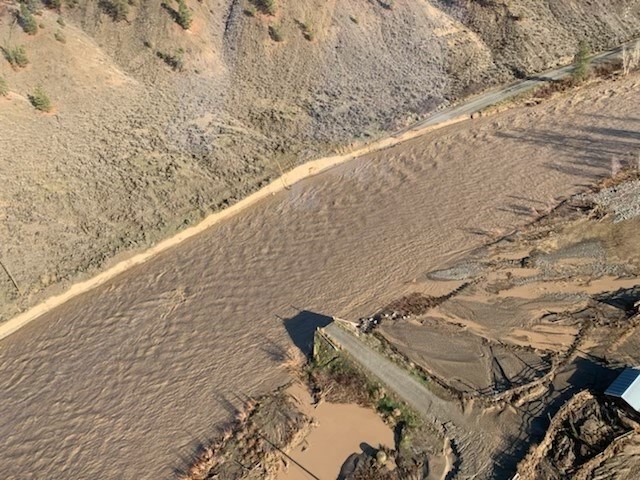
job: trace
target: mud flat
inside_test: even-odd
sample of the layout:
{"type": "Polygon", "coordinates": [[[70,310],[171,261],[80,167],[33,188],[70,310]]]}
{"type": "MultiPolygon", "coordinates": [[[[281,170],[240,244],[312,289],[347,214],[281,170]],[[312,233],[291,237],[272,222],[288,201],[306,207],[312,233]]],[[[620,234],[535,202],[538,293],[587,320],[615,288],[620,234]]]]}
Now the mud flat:
{"type": "Polygon", "coordinates": [[[232,218],[44,315],[0,343],[0,436],[3,440],[0,459],[7,477],[167,477],[231,416],[239,396],[266,393],[287,380],[275,353],[292,342],[284,321],[308,311],[350,318],[366,315],[413,289],[430,272],[442,268],[480,245],[527,222],[562,199],[611,172],[612,159],[621,164],[636,160],[637,136],[619,134],[637,131],[638,77],[598,85],[545,103],[454,126],[345,164],[262,201],[252,209],[232,218]]]}

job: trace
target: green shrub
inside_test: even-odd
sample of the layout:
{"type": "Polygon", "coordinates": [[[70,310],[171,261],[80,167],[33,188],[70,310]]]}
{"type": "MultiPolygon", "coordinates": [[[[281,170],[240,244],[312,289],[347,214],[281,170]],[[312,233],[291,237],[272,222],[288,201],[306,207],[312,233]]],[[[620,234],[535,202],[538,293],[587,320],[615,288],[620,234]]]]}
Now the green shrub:
{"type": "Polygon", "coordinates": [[[58,17],[57,22],[63,29],[66,25],[66,24],[63,18],[62,17],[58,17]]]}
{"type": "Polygon", "coordinates": [[[19,3],[26,4],[28,10],[33,14],[38,14],[41,4],[42,6],[41,0],[20,0],[19,3]]]}
{"type": "Polygon", "coordinates": [[[406,404],[397,401],[385,395],[379,399],[376,407],[379,412],[386,416],[392,416],[396,418],[396,422],[400,423],[401,422],[410,428],[415,428],[421,423],[415,412],[408,408],[406,404]]]}
{"type": "Polygon", "coordinates": [[[271,15],[275,15],[277,9],[276,6],[276,0],[252,0],[253,4],[264,13],[271,15]]]}
{"type": "Polygon", "coordinates": [[[173,8],[165,1],[161,2],[161,6],[167,11],[176,23],[186,30],[191,26],[192,20],[192,13],[188,7],[185,0],[176,0],[178,4],[178,9],[176,10],[173,8]]]}
{"type": "Polygon", "coordinates": [[[574,58],[572,76],[573,80],[577,83],[583,82],[588,77],[590,60],[589,57],[589,50],[585,42],[583,40],[579,45],[578,50],[575,55],[574,58]]]}
{"type": "Polygon", "coordinates": [[[255,17],[257,13],[257,10],[255,6],[256,5],[250,4],[244,9],[244,14],[251,17],[255,17]]]}
{"type": "Polygon", "coordinates": [[[37,33],[38,27],[37,23],[34,17],[32,12],[29,8],[26,3],[20,3],[20,9],[18,15],[18,22],[24,32],[30,35],[34,35],[37,33]]]}
{"type": "Polygon", "coordinates": [[[176,21],[183,29],[187,30],[191,26],[192,20],[192,14],[187,5],[186,4],[185,0],[178,0],[178,10],[176,16],[176,21]]]}
{"type": "Polygon", "coordinates": [[[111,17],[113,21],[118,22],[126,19],[129,12],[129,4],[128,0],[100,0],[99,4],[105,13],[111,17]]]}
{"type": "Polygon", "coordinates": [[[18,46],[14,47],[7,47],[9,48],[1,47],[6,60],[8,61],[13,68],[21,68],[26,66],[29,63],[24,46],[18,46]]]}
{"type": "Polygon", "coordinates": [[[270,38],[276,42],[280,42],[284,40],[284,37],[280,27],[273,25],[268,28],[270,38]]]}
{"type": "Polygon", "coordinates": [[[313,41],[315,38],[315,33],[310,23],[308,22],[300,22],[299,25],[302,32],[304,38],[309,41],[313,41]]]}
{"type": "Polygon", "coordinates": [[[54,35],[54,38],[59,42],[65,44],[66,42],[66,38],[62,32],[60,31],[56,31],[54,35]]]}
{"type": "Polygon", "coordinates": [[[44,112],[49,112],[52,110],[52,106],[51,102],[49,98],[42,88],[39,86],[34,90],[33,94],[29,95],[29,99],[32,105],[38,110],[44,112]]]}
{"type": "Polygon", "coordinates": [[[182,71],[184,67],[184,50],[181,48],[174,53],[159,51],[156,52],[156,55],[175,71],[182,71]]]}
{"type": "Polygon", "coordinates": [[[3,77],[0,77],[0,96],[7,96],[9,91],[8,85],[6,81],[3,77]]]}
{"type": "Polygon", "coordinates": [[[60,11],[62,7],[62,0],[47,0],[43,2],[46,4],[45,5],[49,8],[58,11],[60,11]]]}

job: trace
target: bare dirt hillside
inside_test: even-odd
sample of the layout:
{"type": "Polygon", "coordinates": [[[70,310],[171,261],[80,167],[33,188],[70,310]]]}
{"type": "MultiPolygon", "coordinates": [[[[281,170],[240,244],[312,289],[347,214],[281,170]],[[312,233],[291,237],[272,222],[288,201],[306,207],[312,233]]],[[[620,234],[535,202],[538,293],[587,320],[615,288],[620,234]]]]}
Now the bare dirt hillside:
{"type": "Polygon", "coordinates": [[[381,134],[467,93],[520,74],[536,72],[569,60],[580,40],[586,40],[595,51],[635,36],[640,28],[640,1],[565,2],[561,0],[496,2],[344,0],[277,0],[271,16],[247,0],[186,0],[193,20],[186,30],[176,22],[178,3],[140,0],[130,5],[119,0],[29,2],[38,31],[27,35],[17,2],[0,1],[0,41],[5,58],[0,60],[0,75],[8,84],[9,94],[0,98],[0,259],[13,275],[21,292],[3,275],[0,281],[0,321],[84,275],[88,275],[116,256],[145,246],[244,196],[290,167],[310,158],[381,134]],[[39,85],[49,97],[54,110],[44,114],[34,109],[29,99],[39,85]],[[12,67],[7,59],[22,45],[29,64],[12,67]]]}

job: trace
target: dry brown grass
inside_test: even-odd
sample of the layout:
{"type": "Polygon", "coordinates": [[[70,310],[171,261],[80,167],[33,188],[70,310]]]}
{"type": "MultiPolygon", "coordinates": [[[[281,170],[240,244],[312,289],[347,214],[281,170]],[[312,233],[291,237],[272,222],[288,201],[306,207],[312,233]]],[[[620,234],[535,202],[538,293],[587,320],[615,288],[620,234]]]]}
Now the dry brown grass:
{"type": "Polygon", "coordinates": [[[539,445],[533,445],[525,458],[517,467],[521,480],[538,478],[551,472],[559,478],[564,478],[603,453],[615,438],[629,429],[617,408],[596,397],[584,389],[567,402],[553,418],[545,436],[539,445]]]}
{"type": "Polygon", "coordinates": [[[409,316],[420,315],[425,313],[432,308],[438,305],[448,298],[448,296],[438,297],[426,296],[420,293],[415,292],[396,300],[388,304],[382,311],[383,314],[395,314],[401,316],[409,316]]]}
{"type": "Polygon", "coordinates": [[[638,160],[638,165],[622,170],[615,175],[607,178],[602,181],[598,186],[598,190],[606,189],[628,182],[640,179],[640,157],[638,160]]]}
{"type": "Polygon", "coordinates": [[[282,362],[280,366],[292,375],[299,376],[303,373],[305,365],[307,364],[307,359],[303,353],[299,349],[292,345],[283,352],[283,358],[282,362]]]}

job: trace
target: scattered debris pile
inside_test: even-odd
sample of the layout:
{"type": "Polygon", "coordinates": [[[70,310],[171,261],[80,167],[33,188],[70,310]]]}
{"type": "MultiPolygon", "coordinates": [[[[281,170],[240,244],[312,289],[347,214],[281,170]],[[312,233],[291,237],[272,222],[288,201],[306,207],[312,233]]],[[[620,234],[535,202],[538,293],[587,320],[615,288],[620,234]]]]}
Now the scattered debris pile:
{"type": "Polygon", "coordinates": [[[396,453],[388,449],[377,449],[371,448],[359,454],[352,454],[344,463],[338,478],[340,480],[368,480],[373,478],[383,480],[395,480],[399,478],[399,472],[394,471],[395,464],[391,458],[396,453]]]}
{"type": "Polygon", "coordinates": [[[405,320],[426,313],[429,309],[434,308],[453,296],[466,285],[466,284],[446,295],[438,297],[427,296],[417,292],[412,293],[393,301],[373,316],[359,319],[358,324],[358,329],[363,333],[370,333],[385,320],[396,320],[400,319],[405,320]]]}
{"type": "Polygon", "coordinates": [[[635,218],[640,217],[640,168],[640,163],[638,167],[626,169],[611,178],[605,180],[596,192],[577,196],[577,199],[582,201],[589,205],[593,210],[594,214],[599,216],[612,215],[614,223],[616,223],[635,218]]]}
{"type": "Polygon", "coordinates": [[[203,449],[200,455],[182,477],[185,480],[205,480],[218,478],[228,480],[248,480],[270,478],[279,470],[282,462],[281,452],[296,443],[297,439],[302,437],[310,424],[310,419],[300,412],[291,397],[281,388],[273,395],[266,396],[258,400],[247,400],[243,409],[237,412],[235,423],[223,431],[218,441],[203,449]]]}
{"type": "Polygon", "coordinates": [[[593,460],[607,454],[615,442],[622,439],[638,430],[638,424],[628,417],[626,413],[611,402],[602,397],[597,397],[588,391],[581,391],[565,404],[552,420],[545,436],[539,445],[533,447],[518,467],[519,479],[524,480],[542,478],[551,479],[574,478],[583,476],[585,468],[589,468],[593,460]]]}

